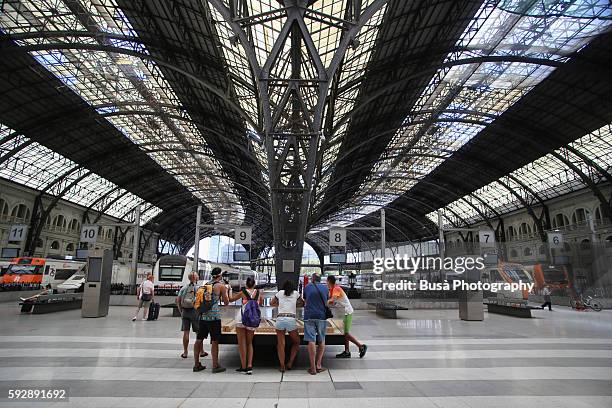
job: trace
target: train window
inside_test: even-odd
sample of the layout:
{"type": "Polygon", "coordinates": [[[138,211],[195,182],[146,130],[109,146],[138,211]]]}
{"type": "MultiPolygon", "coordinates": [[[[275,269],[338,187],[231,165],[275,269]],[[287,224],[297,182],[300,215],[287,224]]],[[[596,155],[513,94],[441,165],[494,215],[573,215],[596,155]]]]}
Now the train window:
{"type": "Polygon", "coordinates": [[[41,267],[38,265],[11,265],[9,268],[9,272],[7,272],[13,274],[28,275],[36,275],[38,274],[42,275],[41,267]]]}
{"type": "Polygon", "coordinates": [[[518,282],[520,279],[524,282],[530,282],[531,280],[524,270],[517,268],[504,268],[504,271],[509,277],[513,282],[518,282]]]}
{"type": "Polygon", "coordinates": [[[159,281],[182,281],[183,274],[184,270],[184,267],[176,266],[159,266],[159,281]]]}
{"type": "Polygon", "coordinates": [[[490,281],[493,282],[502,282],[504,281],[501,276],[498,270],[491,270],[490,277],[490,281]]]}
{"type": "Polygon", "coordinates": [[[55,277],[53,277],[57,280],[65,280],[70,278],[77,271],[74,269],[56,269],[55,272],[55,277]]]}

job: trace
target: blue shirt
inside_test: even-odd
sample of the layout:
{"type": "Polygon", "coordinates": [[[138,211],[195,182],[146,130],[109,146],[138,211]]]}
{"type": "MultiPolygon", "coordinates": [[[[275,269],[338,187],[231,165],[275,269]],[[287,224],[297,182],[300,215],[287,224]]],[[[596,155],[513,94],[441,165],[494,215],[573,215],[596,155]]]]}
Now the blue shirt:
{"type": "Polygon", "coordinates": [[[327,306],[328,294],[329,291],[327,285],[319,282],[315,288],[314,283],[309,283],[304,289],[304,298],[306,302],[304,309],[304,320],[314,319],[325,320],[325,306],[327,306]]]}

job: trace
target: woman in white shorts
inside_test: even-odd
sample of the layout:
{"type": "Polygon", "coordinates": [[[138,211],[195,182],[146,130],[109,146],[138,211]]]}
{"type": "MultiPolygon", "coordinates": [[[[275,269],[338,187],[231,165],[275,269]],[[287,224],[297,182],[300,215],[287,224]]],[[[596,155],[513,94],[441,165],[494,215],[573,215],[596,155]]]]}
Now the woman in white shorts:
{"type": "Polygon", "coordinates": [[[303,300],[295,289],[294,281],[288,280],[284,282],[281,290],[271,299],[271,305],[278,308],[278,312],[275,326],[277,338],[277,349],[280,366],[279,371],[291,370],[299,349],[300,341],[297,328],[296,312],[297,306],[304,306],[303,300]],[[285,333],[288,332],[292,343],[289,360],[285,365],[285,333]]]}
{"type": "Polygon", "coordinates": [[[263,301],[263,296],[260,297],[259,290],[255,288],[255,281],[252,277],[248,277],[246,281],[246,287],[241,291],[236,293],[230,297],[230,301],[241,299],[241,307],[237,309],[235,320],[236,324],[236,329],[241,365],[242,366],[235,371],[250,375],[252,374],[253,348],[253,340],[256,328],[242,325],[242,307],[250,300],[256,300],[260,306],[263,301]]]}

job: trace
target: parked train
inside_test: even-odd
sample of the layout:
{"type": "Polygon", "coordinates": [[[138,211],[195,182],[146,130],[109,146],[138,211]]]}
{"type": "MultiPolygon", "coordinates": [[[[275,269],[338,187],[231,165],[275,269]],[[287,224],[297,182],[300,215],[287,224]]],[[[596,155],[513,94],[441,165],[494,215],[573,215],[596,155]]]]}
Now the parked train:
{"type": "Polygon", "coordinates": [[[563,290],[571,287],[570,277],[566,266],[562,265],[557,266],[546,264],[537,264],[526,266],[526,268],[532,275],[534,279],[536,289],[541,289],[545,286],[549,286],[552,291],[559,290],[563,290]]]}
{"type": "MultiPolygon", "coordinates": [[[[188,276],[193,270],[193,258],[182,255],[166,255],[160,257],[153,268],[154,284],[156,288],[156,293],[163,295],[176,295],[181,287],[188,283],[188,276]]],[[[267,276],[248,269],[238,268],[225,264],[215,263],[200,259],[198,264],[199,268],[198,274],[200,283],[210,280],[212,268],[218,267],[222,269],[222,277],[227,280],[232,288],[236,290],[245,285],[245,282],[248,277],[254,277],[256,284],[261,284],[266,282],[267,276]]]]}
{"type": "Polygon", "coordinates": [[[85,265],[85,261],[45,258],[23,257],[19,257],[11,260],[9,265],[2,277],[0,282],[3,290],[20,290],[37,289],[42,286],[49,284],[55,289],[58,285],[62,283],[78,272],[83,270],[85,265]]]}
{"type": "MultiPolygon", "coordinates": [[[[524,283],[533,283],[534,280],[531,274],[524,265],[516,263],[502,262],[500,261],[496,267],[489,267],[484,269],[481,274],[481,278],[483,282],[498,283],[517,283],[521,281],[524,283]]],[[[484,297],[500,297],[512,299],[517,299],[528,300],[529,292],[525,290],[519,292],[505,291],[504,290],[493,293],[484,293],[484,297]]]]}

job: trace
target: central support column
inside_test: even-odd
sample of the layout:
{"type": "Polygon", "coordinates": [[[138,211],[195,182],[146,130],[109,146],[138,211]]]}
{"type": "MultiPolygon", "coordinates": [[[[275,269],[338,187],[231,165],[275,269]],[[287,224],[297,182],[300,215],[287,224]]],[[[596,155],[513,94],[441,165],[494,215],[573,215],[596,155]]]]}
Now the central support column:
{"type": "Polygon", "coordinates": [[[304,242],[308,228],[308,218],[322,127],[322,118],[331,81],[348,48],[361,28],[387,0],[375,0],[366,8],[362,10],[361,1],[347,0],[347,18],[343,23],[341,36],[329,66],[324,66],[319,51],[308,30],[305,18],[312,18],[322,25],[338,27],[337,18],[309,8],[317,3],[307,0],[289,0],[279,1],[279,9],[253,16],[247,2],[229,0],[228,6],[221,0],[209,0],[228,23],[243,48],[257,82],[257,90],[260,103],[269,172],[272,217],[275,252],[275,269],[279,286],[288,279],[297,281],[300,272],[304,242]],[[252,39],[258,29],[265,31],[265,27],[254,27],[267,24],[271,20],[282,21],[282,28],[270,50],[263,66],[259,65],[252,39]]]}

